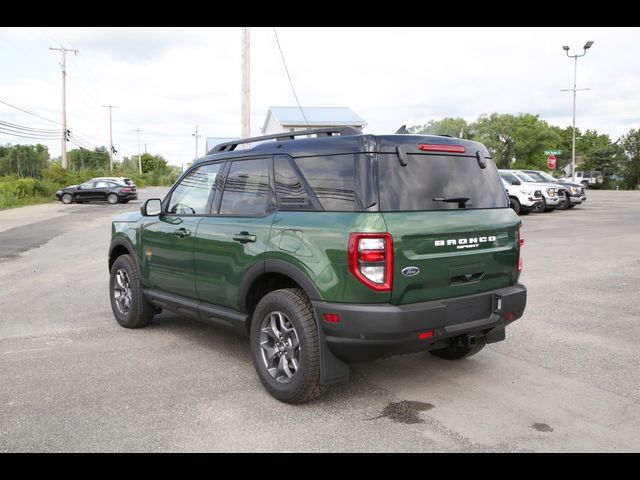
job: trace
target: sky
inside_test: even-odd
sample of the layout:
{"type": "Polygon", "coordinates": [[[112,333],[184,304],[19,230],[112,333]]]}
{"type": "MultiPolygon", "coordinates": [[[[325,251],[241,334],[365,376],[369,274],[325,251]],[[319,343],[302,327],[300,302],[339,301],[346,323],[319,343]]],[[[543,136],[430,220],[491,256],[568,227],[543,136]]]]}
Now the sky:
{"type": "MultiPolygon", "coordinates": [[[[471,122],[484,113],[533,113],[552,124],[570,127],[572,119],[572,93],[560,91],[572,87],[574,63],[561,48],[570,45],[572,54],[582,52],[582,45],[590,39],[596,43],[578,63],[577,87],[591,89],[577,94],[577,126],[582,130],[595,129],[616,139],[632,128],[640,128],[640,28],[468,28],[365,28],[277,27],[277,33],[298,98],[303,106],[347,106],[368,122],[365,133],[393,133],[403,124],[414,125],[445,117],[463,117],[471,122]]],[[[142,151],[163,155],[173,166],[192,161],[195,155],[195,125],[200,133],[198,156],[204,155],[206,137],[240,137],[241,28],[1,27],[0,34],[0,101],[43,116],[47,121],[0,103],[0,121],[38,129],[58,129],[62,110],[60,52],[48,49],[63,46],[80,50],[67,56],[67,120],[71,131],[86,145],[96,146],[109,144],[108,110],[101,105],[113,105],[113,138],[120,157],[138,154],[138,128],[142,151]]],[[[259,136],[269,106],[296,106],[295,99],[284,69],[272,27],[251,27],[251,134],[259,136]]],[[[53,158],[60,155],[61,142],[23,139],[0,133],[0,143],[46,143],[53,158]]]]}

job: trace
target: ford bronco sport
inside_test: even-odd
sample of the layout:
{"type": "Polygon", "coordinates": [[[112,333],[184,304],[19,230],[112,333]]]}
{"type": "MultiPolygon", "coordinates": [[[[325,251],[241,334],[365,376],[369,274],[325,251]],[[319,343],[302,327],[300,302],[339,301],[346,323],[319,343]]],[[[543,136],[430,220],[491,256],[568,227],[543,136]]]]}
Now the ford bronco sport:
{"type": "Polygon", "coordinates": [[[328,385],[348,379],[348,363],[425,350],[441,358],[456,360],[475,354],[488,343],[505,340],[505,327],[523,315],[527,290],[518,280],[522,266],[520,220],[512,210],[494,163],[481,143],[449,137],[414,135],[369,135],[348,127],[285,133],[220,144],[188,169],[163,199],[148,199],[139,212],[125,213],[113,221],[108,263],[110,274],[110,300],[116,320],[125,328],[145,327],[162,308],[212,324],[228,326],[248,336],[254,364],[261,382],[276,399],[295,404],[316,398],[328,385]],[[238,148],[259,141],[253,148],[238,148]]]}

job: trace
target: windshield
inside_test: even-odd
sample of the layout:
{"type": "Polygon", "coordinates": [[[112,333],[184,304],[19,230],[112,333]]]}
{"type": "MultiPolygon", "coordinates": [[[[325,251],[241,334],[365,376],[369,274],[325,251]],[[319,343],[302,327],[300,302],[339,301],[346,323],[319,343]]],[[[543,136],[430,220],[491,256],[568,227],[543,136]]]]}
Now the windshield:
{"type": "Polygon", "coordinates": [[[556,182],[559,180],[557,179],[551,175],[545,172],[538,172],[540,175],[541,176],[548,181],[552,182],[556,182]]]}
{"type": "Polygon", "coordinates": [[[500,171],[499,174],[502,179],[508,183],[512,185],[514,185],[513,181],[517,182],[514,184],[517,185],[520,181],[513,173],[500,171]]]}
{"type": "Polygon", "coordinates": [[[380,211],[424,211],[460,209],[507,208],[508,204],[504,188],[491,161],[487,160],[487,168],[481,169],[475,157],[420,154],[407,154],[406,166],[401,166],[396,154],[380,154],[378,158],[379,175],[380,211]]]}
{"type": "Polygon", "coordinates": [[[540,182],[546,182],[547,180],[546,178],[542,176],[540,172],[537,172],[527,171],[525,174],[534,179],[535,181],[540,182]]]}
{"type": "Polygon", "coordinates": [[[535,183],[539,181],[526,174],[522,172],[514,172],[514,174],[522,180],[526,182],[533,182],[535,183]]]}

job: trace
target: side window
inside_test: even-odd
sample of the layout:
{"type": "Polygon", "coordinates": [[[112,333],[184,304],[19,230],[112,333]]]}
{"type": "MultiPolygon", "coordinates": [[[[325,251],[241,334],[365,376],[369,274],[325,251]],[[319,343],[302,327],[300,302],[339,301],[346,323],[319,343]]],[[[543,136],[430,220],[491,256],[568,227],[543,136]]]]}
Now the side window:
{"type": "Polygon", "coordinates": [[[280,210],[316,210],[314,204],[309,197],[304,187],[301,179],[290,163],[289,159],[280,157],[275,159],[274,163],[275,169],[275,186],[280,210]]]}
{"type": "Polygon", "coordinates": [[[269,167],[270,159],[259,159],[257,160],[249,160],[233,161],[226,180],[219,213],[223,215],[254,216],[265,215],[269,196],[269,167]]]}
{"type": "Polygon", "coordinates": [[[168,209],[169,213],[184,215],[201,215],[209,213],[209,199],[216,186],[216,180],[222,164],[210,164],[192,170],[180,183],[173,192],[170,199],[168,209]]]}
{"type": "Polygon", "coordinates": [[[95,188],[105,188],[113,186],[113,185],[104,181],[99,181],[95,183],[95,188]]]}
{"type": "Polygon", "coordinates": [[[356,200],[354,180],[354,154],[334,155],[322,157],[307,157],[294,159],[297,165],[323,207],[327,211],[354,211],[356,207],[356,200]]]}

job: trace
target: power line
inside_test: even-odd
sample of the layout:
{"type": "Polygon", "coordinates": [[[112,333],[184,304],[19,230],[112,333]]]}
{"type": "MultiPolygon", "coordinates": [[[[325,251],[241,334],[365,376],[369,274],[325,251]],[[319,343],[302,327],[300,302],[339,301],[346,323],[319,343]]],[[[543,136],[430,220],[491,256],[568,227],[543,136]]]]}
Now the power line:
{"type": "Polygon", "coordinates": [[[2,121],[0,121],[0,124],[10,128],[27,131],[39,133],[53,133],[60,134],[60,129],[42,129],[30,127],[23,126],[16,124],[11,123],[2,121]]]}
{"type": "Polygon", "coordinates": [[[47,136],[39,134],[29,134],[26,132],[21,132],[21,133],[9,130],[4,130],[4,128],[0,127],[0,134],[18,137],[23,138],[35,139],[40,140],[62,140],[62,134],[60,134],[56,137],[52,136],[47,136]]]}
{"type": "Polygon", "coordinates": [[[62,125],[62,123],[47,118],[35,113],[21,108],[11,104],[0,99],[0,103],[4,104],[10,107],[39,118],[55,124],[62,125]]]}
{"type": "Polygon", "coordinates": [[[283,63],[292,91],[299,109],[308,127],[310,125],[302,108],[295,90],[293,84],[284,56],[278,37],[277,32],[275,27],[273,27],[273,30],[283,63]]]}

